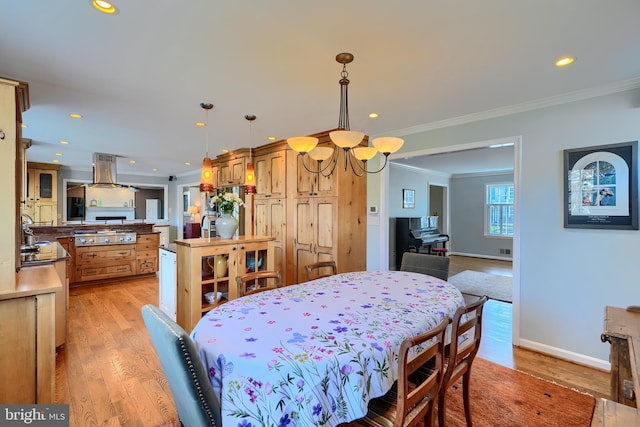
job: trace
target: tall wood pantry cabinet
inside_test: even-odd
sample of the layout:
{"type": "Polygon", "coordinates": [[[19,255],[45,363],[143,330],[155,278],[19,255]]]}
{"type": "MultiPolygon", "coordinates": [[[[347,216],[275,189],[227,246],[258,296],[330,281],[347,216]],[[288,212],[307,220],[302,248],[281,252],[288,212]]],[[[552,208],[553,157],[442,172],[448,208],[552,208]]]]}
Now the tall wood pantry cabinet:
{"type": "MultiPolygon", "coordinates": [[[[366,174],[360,177],[354,175],[350,168],[345,171],[342,151],[334,172],[328,177],[307,171],[302,164],[302,158],[289,148],[285,139],[253,149],[256,184],[256,194],[252,195],[252,208],[244,211],[251,212],[252,220],[246,228],[246,234],[274,236],[275,269],[281,272],[282,285],[301,283],[306,280],[305,265],[318,261],[335,260],[339,272],[361,271],[366,269],[366,174]]],[[[320,145],[333,146],[328,131],[310,135],[317,137],[320,145]]],[[[306,163],[311,169],[318,166],[308,157],[306,163]]],[[[366,137],[361,144],[367,145],[366,137]]],[[[241,156],[234,154],[233,158],[241,156]]]]}
{"type": "Polygon", "coordinates": [[[255,150],[254,164],[256,180],[256,193],[254,197],[254,205],[253,212],[255,228],[252,232],[256,235],[265,235],[274,237],[274,269],[280,272],[282,285],[288,284],[286,267],[287,263],[286,248],[287,207],[286,190],[286,154],[285,144],[280,143],[264,146],[255,150]]]}

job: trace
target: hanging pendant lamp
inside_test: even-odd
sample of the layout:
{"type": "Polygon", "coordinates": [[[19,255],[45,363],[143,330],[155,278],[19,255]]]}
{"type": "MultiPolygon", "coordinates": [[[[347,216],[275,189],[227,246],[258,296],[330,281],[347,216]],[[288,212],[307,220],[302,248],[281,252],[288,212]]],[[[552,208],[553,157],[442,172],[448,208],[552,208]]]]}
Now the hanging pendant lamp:
{"type": "Polygon", "coordinates": [[[254,165],[252,159],[252,149],[251,144],[252,128],[252,124],[256,117],[255,115],[244,115],[245,119],[249,122],[249,160],[246,165],[245,172],[245,194],[256,194],[256,189],[255,174],[254,165]]]}
{"type": "Polygon", "coordinates": [[[214,192],[214,184],[213,169],[212,160],[209,156],[208,151],[208,132],[208,116],[209,110],[213,109],[213,104],[209,103],[201,103],[200,105],[206,112],[205,130],[206,134],[206,153],[202,163],[201,179],[199,188],[200,192],[214,192]]]}

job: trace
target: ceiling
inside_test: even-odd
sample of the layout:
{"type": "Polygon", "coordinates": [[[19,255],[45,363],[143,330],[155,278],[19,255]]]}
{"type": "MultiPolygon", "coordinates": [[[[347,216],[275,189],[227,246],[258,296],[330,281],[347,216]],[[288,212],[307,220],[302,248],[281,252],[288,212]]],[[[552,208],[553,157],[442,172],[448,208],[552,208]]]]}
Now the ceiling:
{"type": "Polygon", "coordinates": [[[373,136],[406,134],[410,128],[466,115],[634,81],[640,77],[640,2],[636,0],[518,0],[490,0],[471,2],[420,0],[389,2],[363,0],[308,2],[273,0],[268,2],[156,0],[152,2],[113,0],[120,14],[108,16],[95,11],[88,0],[63,0],[44,2],[0,0],[0,76],[29,83],[31,107],[24,115],[23,137],[34,140],[27,159],[49,163],[55,159],[74,169],[90,170],[94,151],[119,155],[118,172],[162,176],[179,175],[197,170],[206,151],[213,157],[226,149],[263,145],[271,135],[279,139],[336,128],[338,123],[340,66],[334,56],[341,52],[354,53],[355,61],[348,65],[350,127],[373,136]],[[552,64],[567,53],[578,58],[571,66],[559,70],[552,64]],[[194,124],[207,118],[200,102],[214,103],[205,129],[194,124]],[[254,113],[258,118],[251,126],[243,117],[254,113]],[[80,120],[68,118],[70,112],[84,115],[80,120]],[[381,117],[369,120],[368,113],[377,112],[381,117]]]}
{"type": "Polygon", "coordinates": [[[428,155],[419,155],[406,158],[402,158],[394,159],[392,163],[396,163],[452,176],[457,175],[473,174],[495,172],[512,172],[514,168],[514,147],[512,145],[492,148],[488,147],[469,149],[451,152],[446,152],[428,155]]]}

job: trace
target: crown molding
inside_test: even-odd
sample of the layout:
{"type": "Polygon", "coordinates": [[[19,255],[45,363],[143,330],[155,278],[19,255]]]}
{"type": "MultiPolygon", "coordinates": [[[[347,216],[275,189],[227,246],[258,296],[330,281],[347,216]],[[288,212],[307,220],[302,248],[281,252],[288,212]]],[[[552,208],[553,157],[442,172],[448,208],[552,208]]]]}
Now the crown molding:
{"type": "Polygon", "coordinates": [[[456,117],[397,130],[392,132],[394,135],[403,136],[445,128],[509,115],[573,102],[621,92],[634,89],[640,88],[640,77],[620,81],[610,84],[577,91],[567,93],[546,98],[498,108],[456,117]]]}

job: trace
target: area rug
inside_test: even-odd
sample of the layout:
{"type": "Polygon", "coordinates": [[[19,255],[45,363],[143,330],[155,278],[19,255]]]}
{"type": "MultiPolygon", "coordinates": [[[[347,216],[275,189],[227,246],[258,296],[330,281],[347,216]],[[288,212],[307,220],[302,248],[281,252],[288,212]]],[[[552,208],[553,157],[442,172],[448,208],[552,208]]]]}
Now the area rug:
{"type": "MultiPolygon", "coordinates": [[[[590,426],[595,406],[595,398],[591,396],[519,371],[507,368],[477,357],[472,368],[470,392],[472,419],[474,427],[545,427],[556,426],[569,427],[590,426]]],[[[446,427],[466,427],[462,398],[462,388],[460,382],[448,390],[446,409],[446,427]]]]}
{"type": "Polygon", "coordinates": [[[448,282],[454,285],[463,293],[476,296],[481,296],[486,295],[491,299],[512,303],[512,277],[502,276],[469,270],[466,270],[449,278],[448,282]]]}
{"type": "MultiPolygon", "coordinates": [[[[590,427],[595,405],[594,397],[530,375],[516,370],[511,369],[477,357],[472,368],[470,394],[473,427],[590,427]]],[[[462,395],[461,380],[447,391],[446,427],[466,427],[462,395]]],[[[339,427],[363,427],[359,421],[342,424],[339,427]]],[[[157,427],[175,426],[176,420],[171,419],[157,427]]],[[[424,427],[422,422],[417,427],[424,427]]]]}

